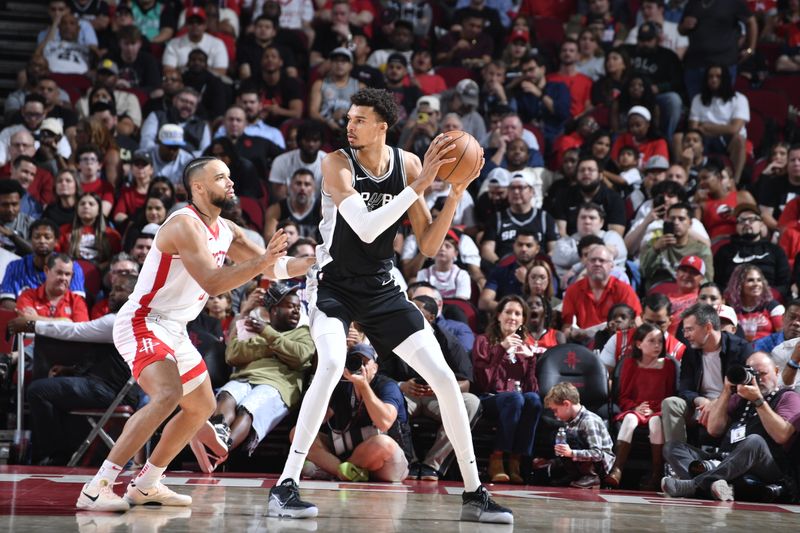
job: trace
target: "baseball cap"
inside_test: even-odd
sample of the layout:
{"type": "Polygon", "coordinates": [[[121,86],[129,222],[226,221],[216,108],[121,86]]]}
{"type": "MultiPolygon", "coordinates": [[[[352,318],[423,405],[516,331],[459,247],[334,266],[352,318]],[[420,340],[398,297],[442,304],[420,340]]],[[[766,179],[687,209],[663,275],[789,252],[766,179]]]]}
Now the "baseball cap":
{"type": "Polygon", "coordinates": [[[520,181],[531,188],[535,187],[533,181],[530,176],[525,173],[520,172],[516,172],[510,175],[510,184],[512,184],[516,181],[520,181]]]}
{"type": "Polygon", "coordinates": [[[187,21],[191,18],[199,18],[206,22],[207,18],[206,13],[204,9],[205,8],[193,6],[186,9],[185,14],[185,20],[187,21]]]}
{"type": "Polygon", "coordinates": [[[693,255],[682,257],[678,268],[689,268],[693,269],[703,276],[706,272],[706,267],[704,261],[699,256],[693,255]]]}
{"type": "Polygon", "coordinates": [[[732,323],[734,327],[738,327],[738,318],[736,313],[734,309],[727,305],[721,305],[718,311],[719,319],[725,319],[732,323]]]}
{"type": "Polygon", "coordinates": [[[174,124],[163,124],[159,130],[158,135],[158,142],[167,146],[175,146],[182,147],[185,145],[184,138],[184,130],[180,125],[174,124]]]}
{"type": "Polygon", "coordinates": [[[52,133],[57,136],[63,135],[63,129],[61,120],[56,118],[51,117],[43,120],[41,124],[39,129],[48,131],[52,133]]]}
{"type": "Polygon", "coordinates": [[[152,166],[152,158],[149,152],[145,150],[138,150],[134,152],[131,158],[131,162],[134,163],[139,162],[143,162],[152,166]]]}
{"type": "Polygon", "coordinates": [[[348,351],[348,355],[355,354],[363,356],[368,358],[374,361],[378,358],[375,349],[371,345],[364,343],[358,343],[351,347],[348,351]]]}
{"type": "Polygon", "coordinates": [[[445,238],[449,238],[453,240],[458,244],[460,243],[460,238],[459,236],[454,229],[450,228],[447,232],[445,238]]]}
{"type": "Polygon", "coordinates": [[[658,155],[654,155],[648,159],[645,166],[645,170],[667,170],[669,167],[669,161],[663,156],[658,155]]]}
{"type": "Polygon", "coordinates": [[[292,286],[282,282],[274,281],[271,284],[264,297],[264,305],[267,307],[271,307],[278,304],[289,294],[297,290],[299,286],[292,286]]]}
{"type": "Polygon", "coordinates": [[[509,38],[509,42],[513,42],[518,40],[522,40],[529,44],[530,40],[530,35],[528,30],[520,29],[515,29],[511,34],[509,38]]]}
{"type": "Polygon", "coordinates": [[[407,68],[408,64],[408,60],[404,54],[397,52],[393,52],[388,56],[387,61],[387,66],[389,63],[396,62],[401,64],[407,68]]]}
{"type": "Polygon", "coordinates": [[[741,213],[747,212],[751,212],[761,216],[761,212],[759,208],[755,204],[749,203],[742,203],[737,205],[733,212],[734,218],[738,217],[741,213]]]}
{"type": "Polygon", "coordinates": [[[649,123],[652,118],[650,111],[646,107],[642,106],[634,106],[630,108],[627,114],[627,117],[637,114],[645,118],[649,123]]]}
{"type": "Polygon", "coordinates": [[[486,180],[489,184],[493,184],[502,187],[508,187],[511,181],[511,177],[510,172],[506,169],[501,167],[497,167],[488,173],[486,180]]]}
{"type": "Polygon", "coordinates": [[[329,55],[329,59],[331,59],[335,56],[341,56],[346,57],[352,64],[353,58],[352,52],[348,48],[344,47],[338,47],[333,49],[329,55]]]}
{"type": "Polygon", "coordinates": [[[465,105],[473,107],[477,107],[479,103],[479,88],[477,83],[471,79],[462,79],[456,86],[456,91],[465,105]]]}
{"type": "Polygon", "coordinates": [[[118,67],[114,61],[110,59],[104,59],[99,63],[97,70],[99,72],[109,72],[114,75],[118,75],[119,71],[118,67]]]}
{"type": "Polygon", "coordinates": [[[657,38],[660,30],[659,26],[653,22],[645,22],[639,26],[637,37],[637,41],[648,41],[657,38]]]}
{"type": "Polygon", "coordinates": [[[430,111],[440,112],[440,102],[438,97],[434,96],[423,96],[418,99],[416,106],[418,110],[424,105],[428,105],[430,111]]]}

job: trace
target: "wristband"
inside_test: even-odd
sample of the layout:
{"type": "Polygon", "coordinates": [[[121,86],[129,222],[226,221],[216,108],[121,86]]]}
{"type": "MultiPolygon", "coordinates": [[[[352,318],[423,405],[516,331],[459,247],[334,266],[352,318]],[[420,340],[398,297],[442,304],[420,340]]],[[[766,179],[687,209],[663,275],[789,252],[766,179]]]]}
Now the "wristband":
{"type": "Polygon", "coordinates": [[[287,256],[284,256],[279,258],[276,262],[273,267],[275,276],[278,279],[289,279],[290,277],[288,271],[288,264],[291,258],[287,256]]]}
{"type": "Polygon", "coordinates": [[[791,359],[790,358],[787,362],[787,365],[792,368],[796,370],[800,370],[800,364],[791,359]]]}

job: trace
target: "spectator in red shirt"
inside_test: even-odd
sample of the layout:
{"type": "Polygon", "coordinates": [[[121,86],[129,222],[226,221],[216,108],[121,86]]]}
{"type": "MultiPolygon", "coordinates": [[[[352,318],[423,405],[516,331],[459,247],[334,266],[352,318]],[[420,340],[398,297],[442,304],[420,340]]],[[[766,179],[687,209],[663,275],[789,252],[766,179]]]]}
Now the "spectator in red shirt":
{"type": "Polygon", "coordinates": [[[106,267],[111,256],[121,251],[121,237],[117,231],[107,226],[105,217],[100,212],[100,198],[95,194],[83,192],[78,201],[75,218],[72,224],[62,226],[60,230],[59,249],[63,252],[67,253],[76,258],[94,262],[101,269],[106,267]]]}
{"type": "Polygon", "coordinates": [[[782,330],[785,307],[774,299],[769,284],[760,268],[751,264],[743,264],[734,269],[724,294],[725,302],[734,309],[747,341],[752,342],[782,330]]]}
{"type": "Polygon", "coordinates": [[[97,146],[86,144],[78,147],[76,151],[76,160],[78,164],[79,177],[81,189],[85,193],[93,193],[99,196],[101,200],[102,212],[105,217],[110,215],[114,200],[114,190],[111,184],[104,180],[100,179],[100,174],[103,157],[101,150],[97,146]]]}
{"type": "Polygon", "coordinates": [[[592,109],[591,96],[593,82],[589,77],[578,72],[577,63],[580,58],[578,43],[575,39],[565,39],[561,46],[559,56],[560,66],[558,71],[547,75],[547,82],[562,82],[568,87],[571,97],[570,113],[575,118],[592,109]]]}
{"type": "Polygon", "coordinates": [[[576,12],[577,4],[576,0],[522,0],[519,10],[519,16],[526,16],[532,18],[556,18],[563,24],[576,12]]]}
{"type": "Polygon", "coordinates": [[[68,320],[74,322],[88,321],[88,311],[84,299],[69,290],[74,266],[73,261],[67,254],[52,254],[48,259],[44,269],[45,275],[45,282],[37,288],[30,288],[23,292],[17,300],[16,309],[19,314],[30,320],[68,320]]]}
{"type": "Polygon", "coordinates": [[[123,185],[116,202],[113,213],[113,222],[122,229],[127,222],[140,208],[144,207],[148,191],[154,172],[150,152],[140,150],[134,153],[131,162],[131,171],[132,183],[123,185]]]}
{"type": "Polygon", "coordinates": [[[651,157],[659,155],[669,160],[669,150],[666,140],[656,134],[651,125],[652,116],[649,110],[642,106],[633,106],[627,113],[627,131],[617,137],[612,147],[611,156],[613,160],[617,160],[618,155],[622,147],[630,145],[636,147],[639,153],[639,168],[643,168],[651,157]]]}
{"type": "MultiPolygon", "coordinates": [[[[0,179],[6,179],[10,177],[12,169],[12,162],[21,155],[25,155],[33,158],[37,152],[33,135],[28,130],[21,130],[11,136],[9,140],[9,144],[7,148],[7,154],[8,158],[6,163],[0,167],[0,179]]],[[[32,197],[43,205],[47,204],[53,201],[53,175],[44,168],[37,166],[34,180],[28,190],[32,197]]]]}
{"type": "Polygon", "coordinates": [[[614,265],[614,255],[605,245],[597,245],[588,254],[588,275],[576,282],[567,289],[564,297],[562,314],[565,334],[572,340],[583,341],[593,338],[594,332],[585,329],[601,324],[605,321],[611,306],[618,303],[625,303],[634,309],[637,317],[641,315],[642,311],[638,297],[629,285],[610,275],[614,265]]]}

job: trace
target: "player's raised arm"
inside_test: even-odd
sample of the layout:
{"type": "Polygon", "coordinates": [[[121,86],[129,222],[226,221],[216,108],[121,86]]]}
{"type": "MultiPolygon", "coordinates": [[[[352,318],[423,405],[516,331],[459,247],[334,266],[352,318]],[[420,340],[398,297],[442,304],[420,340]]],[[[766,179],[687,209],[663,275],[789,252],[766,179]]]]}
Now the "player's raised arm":
{"type": "Polygon", "coordinates": [[[365,202],[352,186],[352,173],[344,156],[338,152],[328,155],[322,160],[323,188],[324,192],[330,195],[345,220],[362,241],[371,243],[403,215],[411,207],[430,185],[436,177],[436,172],[442,164],[454,161],[454,158],[448,158],[446,152],[452,148],[447,142],[449,138],[445,135],[440,135],[433,141],[431,151],[431,165],[428,172],[407,187],[391,201],[376,210],[369,211],[365,202]]]}
{"type": "MultiPolygon", "coordinates": [[[[267,267],[262,273],[272,280],[296,278],[305,275],[309,268],[316,262],[316,258],[296,258],[285,256],[278,258],[275,264],[267,267]]],[[[248,239],[240,227],[226,218],[223,222],[228,225],[233,234],[233,239],[227,255],[236,263],[247,261],[263,255],[267,252],[260,246],[248,239]]],[[[273,242],[277,242],[283,238],[283,230],[278,230],[269,241],[268,248],[273,242]]]]}
{"type": "Polygon", "coordinates": [[[178,255],[187,271],[208,295],[217,295],[236,288],[273,266],[277,260],[286,255],[287,239],[284,234],[276,235],[270,242],[265,253],[231,266],[218,267],[207,246],[205,230],[201,221],[185,216],[177,216],[162,226],[156,237],[159,249],[166,253],[178,255]]]}

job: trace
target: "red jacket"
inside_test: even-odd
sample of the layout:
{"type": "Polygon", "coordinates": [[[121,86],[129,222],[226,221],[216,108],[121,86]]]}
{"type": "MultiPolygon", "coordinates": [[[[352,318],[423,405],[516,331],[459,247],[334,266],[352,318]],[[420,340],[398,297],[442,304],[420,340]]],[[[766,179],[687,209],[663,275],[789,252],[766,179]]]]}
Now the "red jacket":
{"type": "Polygon", "coordinates": [[[45,292],[45,285],[44,283],[37,288],[30,288],[24,291],[17,300],[16,309],[21,311],[29,307],[34,309],[37,315],[42,317],[57,318],[66,318],[70,319],[74,322],[81,322],[89,320],[88,310],[84,299],[80,296],[69,291],[64,294],[55,306],[51,306],[49,299],[45,292]]]}

